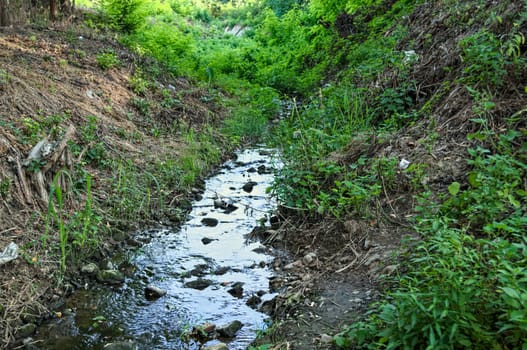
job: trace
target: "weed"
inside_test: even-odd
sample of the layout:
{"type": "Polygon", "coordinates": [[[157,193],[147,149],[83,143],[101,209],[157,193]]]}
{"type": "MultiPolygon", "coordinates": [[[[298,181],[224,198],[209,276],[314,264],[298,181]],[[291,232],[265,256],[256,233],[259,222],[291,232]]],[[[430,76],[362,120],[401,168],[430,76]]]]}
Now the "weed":
{"type": "Polygon", "coordinates": [[[0,69],[0,85],[9,83],[11,79],[9,74],[6,70],[2,69],[0,69]]]}
{"type": "Polygon", "coordinates": [[[492,87],[498,87],[502,85],[507,72],[506,67],[509,63],[506,56],[502,53],[501,46],[501,41],[492,34],[486,31],[482,31],[466,38],[460,41],[459,45],[463,51],[463,58],[465,67],[463,71],[465,75],[463,79],[467,84],[475,86],[492,87]]]}
{"type": "Polygon", "coordinates": [[[148,116],[150,113],[150,108],[151,108],[149,100],[142,98],[132,98],[131,103],[143,116],[148,116]]]}
{"type": "Polygon", "coordinates": [[[147,90],[149,88],[150,84],[143,76],[143,74],[141,70],[136,70],[136,72],[131,76],[129,80],[129,84],[133,91],[137,94],[144,94],[147,90]]]}
{"type": "Polygon", "coordinates": [[[52,220],[58,228],[59,236],[60,262],[61,272],[64,273],[66,269],[66,260],[70,250],[68,246],[69,231],[67,230],[64,209],[63,211],[64,201],[64,194],[59,184],[59,180],[63,175],[71,178],[68,172],[61,170],[54,177],[50,192],[50,197],[48,205],[48,210],[46,218],[46,228],[44,236],[48,238],[52,220]],[[54,201],[56,205],[55,207],[54,201]]]}
{"type": "Polygon", "coordinates": [[[9,192],[12,185],[12,179],[8,178],[9,177],[5,177],[0,180],[0,197],[5,198],[9,192]]]}
{"type": "Polygon", "coordinates": [[[118,67],[122,64],[121,63],[117,56],[114,52],[104,52],[97,54],[96,59],[96,60],[100,68],[104,70],[107,70],[118,67]]]}

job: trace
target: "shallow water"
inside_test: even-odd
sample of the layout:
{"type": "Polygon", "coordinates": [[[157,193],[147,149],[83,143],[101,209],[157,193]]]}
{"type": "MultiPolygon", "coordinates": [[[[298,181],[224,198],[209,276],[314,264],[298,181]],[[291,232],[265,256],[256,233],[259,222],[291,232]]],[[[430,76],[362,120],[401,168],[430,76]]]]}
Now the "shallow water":
{"type": "Polygon", "coordinates": [[[132,339],[139,349],[198,349],[200,345],[197,341],[183,341],[182,336],[191,326],[208,322],[220,325],[236,320],[245,324],[232,341],[227,340],[230,349],[245,349],[256,336],[257,331],[264,328],[266,316],[245,305],[248,298],[260,291],[264,291],[263,300],[271,299],[273,295],[268,293],[268,280],[273,274],[267,266],[273,257],[259,251],[265,250],[259,242],[248,242],[246,236],[258,224],[258,220],[266,218],[275,206],[265,193],[273,177],[272,173],[253,171],[264,165],[268,170],[272,165],[267,150],[255,149],[239,152],[237,160],[226,162],[219,173],[207,180],[203,199],[193,202],[193,209],[187,222],[178,230],[150,230],[140,233],[137,239],[147,242],[137,251],[125,257],[131,264],[133,272],[128,275],[124,284],[117,287],[99,286],[94,289],[76,291],[66,303],[62,319],[46,324],[40,328],[36,337],[38,347],[42,349],[100,349],[107,343],[132,339]],[[204,279],[212,280],[213,284],[202,291],[185,287],[185,283],[197,279],[194,275],[202,273],[204,279]],[[167,291],[166,295],[154,301],[148,301],[145,297],[144,290],[148,283],[167,291]],[[231,212],[214,207],[213,200],[218,195],[238,208],[231,212]],[[234,282],[243,282],[243,296],[239,299],[228,292],[234,282]],[[213,227],[202,224],[204,218],[218,219],[218,225],[213,227]],[[251,192],[246,192],[241,188],[251,180],[256,183],[251,192]],[[222,266],[228,271],[221,275],[214,274],[222,266]],[[207,245],[202,242],[203,238],[213,239],[207,245]],[[66,309],[72,309],[73,313],[69,314],[66,309]]]}

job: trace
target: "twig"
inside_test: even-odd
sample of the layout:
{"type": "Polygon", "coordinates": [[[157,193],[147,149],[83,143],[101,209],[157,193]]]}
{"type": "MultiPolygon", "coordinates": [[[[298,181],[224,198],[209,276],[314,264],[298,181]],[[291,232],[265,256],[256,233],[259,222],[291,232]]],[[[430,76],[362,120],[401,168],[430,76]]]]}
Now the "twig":
{"type": "Polygon", "coordinates": [[[356,257],[351,263],[340,269],[336,271],[336,273],[340,273],[345,271],[346,270],[350,268],[354,265],[358,258],[356,257]]]}
{"type": "Polygon", "coordinates": [[[0,235],[4,234],[8,232],[13,231],[17,229],[17,227],[13,227],[9,229],[7,229],[5,230],[0,232],[0,235]]]}

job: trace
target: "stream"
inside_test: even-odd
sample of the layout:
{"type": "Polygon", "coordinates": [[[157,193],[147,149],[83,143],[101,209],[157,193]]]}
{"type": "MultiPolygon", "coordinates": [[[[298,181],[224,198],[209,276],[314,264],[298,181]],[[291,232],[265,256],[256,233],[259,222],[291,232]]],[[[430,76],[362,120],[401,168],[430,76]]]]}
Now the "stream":
{"type": "MultiPolygon", "coordinates": [[[[265,326],[266,315],[257,311],[258,305],[275,297],[269,290],[269,279],[274,275],[269,266],[273,258],[260,242],[247,239],[248,234],[262,221],[267,219],[275,206],[265,192],[273,179],[273,164],[270,150],[261,148],[241,151],[237,155],[237,159],[226,162],[217,174],[206,180],[202,198],[193,202],[193,208],[186,223],[177,229],[152,229],[141,232],[134,237],[145,244],[136,250],[112,259],[110,265],[128,269],[124,283],[114,286],[94,283],[88,288],[75,291],[62,308],[59,317],[42,325],[33,338],[38,349],[101,349],[111,343],[130,342],[130,349],[198,349],[207,341],[184,337],[196,325],[210,323],[218,326],[239,320],[243,325],[234,338],[219,338],[231,349],[246,349],[265,326]],[[167,292],[157,299],[146,298],[145,289],[149,284],[167,292]],[[256,303],[252,308],[247,305],[249,299],[256,303]]],[[[207,345],[219,342],[213,339],[207,345]]]]}

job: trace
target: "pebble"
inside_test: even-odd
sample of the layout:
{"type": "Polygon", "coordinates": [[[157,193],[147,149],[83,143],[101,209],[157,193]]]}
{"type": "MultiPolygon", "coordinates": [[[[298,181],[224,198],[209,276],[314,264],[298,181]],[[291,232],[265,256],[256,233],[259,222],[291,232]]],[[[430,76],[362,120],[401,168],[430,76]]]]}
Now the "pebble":
{"type": "Polygon", "coordinates": [[[327,334],[322,334],[320,337],[320,342],[323,344],[329,344],[333,342],[333,337],[327,334]]]}
{"type": "Polygon", "coordinates": [[[302,263],[307,266],[311,266],[315,265],[318,259],[317,260],[317,255],[314,253],[312,252],[305,255],[302,260],[302,263]]]}
{"type": "Polygon", "coordinates": [[[152,285],[148,285],[145,289],[145,295],[146,299],[151,300],[155,300],[165,295],[166,295],[167,291],[166,290],[152,285]]]}
{"type": "Polygon", "coordinates": [[[217,332],[222,336],[228,338],[234,338],[236,334],[243,326],[242,322],[239,321],[239,320],[235,320],[230,323],[226,325],[217,328],[217,332]]]}
{"type": "Polygon", "coordinates": [[[199,290],[203,290],[207,288],[209,286],[213,284],[213,282],[212,280],[204,279],[199,278],[199,279],[185,283],[185,287],[199,290]]]}
{"type": "Polygon", "coordinates": [[[224,343],[220,343],[222,342],[211,345],[207,345],[202,348],[202,350],[229,350],[227,345],[224,343]]]}
{"type": "Polygon", "coordinates": [[[89,263],[87,264],[82,266],[81,269],[81,273],[89,275],[95,275],[98,271],[99,270],[98,266],[94,263],[89,263]]]}
{"type": "Polygon", "coordinates": [[[213,227],[217,226],[219,222],[218,219],[212,218],[203,218],[201,221],[202,224],[206,226],[213,227]]]}

